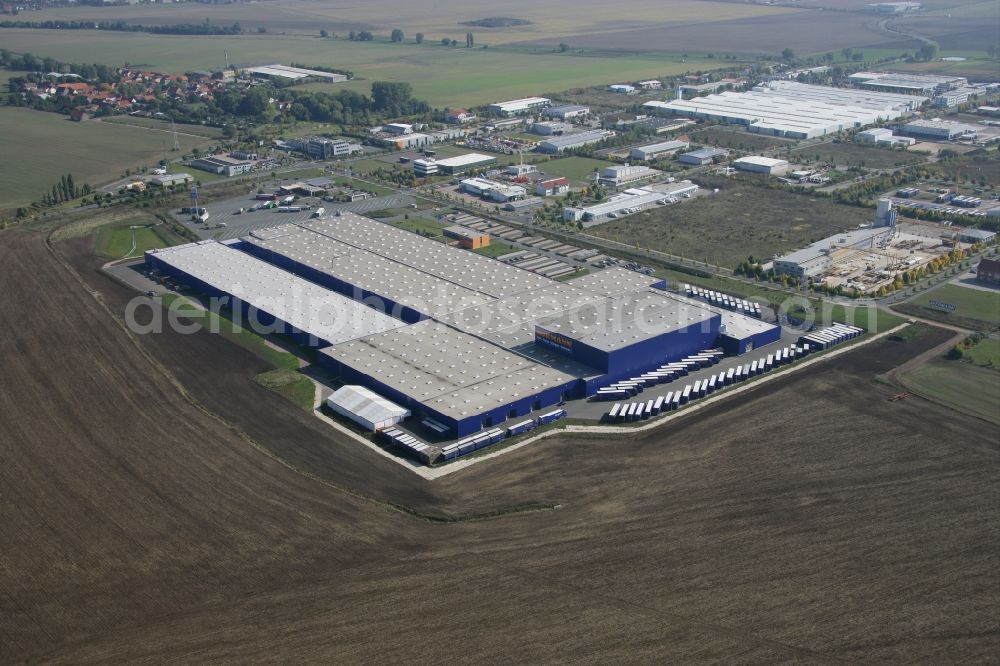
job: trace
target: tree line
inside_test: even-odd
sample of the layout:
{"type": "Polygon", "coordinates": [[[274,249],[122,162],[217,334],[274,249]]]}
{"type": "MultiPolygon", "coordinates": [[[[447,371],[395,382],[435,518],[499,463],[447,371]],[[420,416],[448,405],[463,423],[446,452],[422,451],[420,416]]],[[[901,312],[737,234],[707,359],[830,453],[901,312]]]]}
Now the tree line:
{"type": "Polygon", "coordinates": [[[5,20],[0,22],[0,28],[58,29],[69,30],[98,30],[132,32],[143,32],[155,34],[182,35],[237,35],[242,33],[243,29],[239,23],[235,23],[230,26],[216,25],[212,24],[207,20],[203,23],[189,23],[148,26],[140,24],[133,24],[122,21],[79,21],[53,20],[39,21],[5,20]]]}

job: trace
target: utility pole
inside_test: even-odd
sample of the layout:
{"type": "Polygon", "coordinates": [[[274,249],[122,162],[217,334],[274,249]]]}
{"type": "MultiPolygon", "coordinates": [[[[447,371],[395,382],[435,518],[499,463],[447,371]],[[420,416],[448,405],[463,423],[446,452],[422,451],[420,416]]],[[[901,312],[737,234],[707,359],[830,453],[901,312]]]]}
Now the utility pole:
{"type": "Polygon", "coordinates": [[[173,151],[180,151],[180,146],[179,141],[177,133],[176,125],[173,119],[171,119],[172,148],[173,151]]]}

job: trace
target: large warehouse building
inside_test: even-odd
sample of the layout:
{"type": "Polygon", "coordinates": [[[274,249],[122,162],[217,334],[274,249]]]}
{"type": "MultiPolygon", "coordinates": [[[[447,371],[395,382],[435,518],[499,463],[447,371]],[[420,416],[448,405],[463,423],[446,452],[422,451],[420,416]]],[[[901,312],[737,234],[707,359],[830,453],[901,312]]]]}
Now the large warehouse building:
{"type": "Polygon", "coordinates": [[[490,104],[488,108],[491,113],[503,117],[508,117],[520,115],[524,115],[540,111],[550,105],[551,100],[541,97],[530,97],[490,104]]]}
{"type": "Polygon", "coordinates": [[[657,101],[647,102],[643,106],[651,111],[743,125],[750,132],[799,139],[815,138],[842,131],[862,128],[883,121],[896,119],[910,112],[927,99],[913,96],[817,86],[787,81],[773,81],[746,92],[724,92],[688,100],[678,99],[667,102],[657,101]]]}
{"type": "Polygon", "coordinates": [[[664,291],[664,282],[623,268],[612,268],[565,283],[348,212],[258,231],[239,241],[208,241],[146,253],[147,264],[211,296],[236,296],[243,312],[259,311],[263,321],[320,349],[320,360],[346,383],[364,387],[439,429],[444,437],[459,438],[554,405],[566,399],[584,397],[625,376],[654,368],[711,346],[722,346],[736,354],[780,337],[779,327],[664,291]]]}

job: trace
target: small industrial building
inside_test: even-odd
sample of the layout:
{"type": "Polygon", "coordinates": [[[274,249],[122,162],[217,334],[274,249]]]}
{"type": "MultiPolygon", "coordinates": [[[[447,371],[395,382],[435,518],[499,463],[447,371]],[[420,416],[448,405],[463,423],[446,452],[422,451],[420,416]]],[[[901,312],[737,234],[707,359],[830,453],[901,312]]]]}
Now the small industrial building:
{"type": "Polygon", "coordinates": [[[624,94],[631,95],[637,93],[637,87],[627,84],[613,84],[608,87],[609,91],[618,94],[624,94]]]}
{"type": "Polygon", "coordinates": [[[616,165],[602,169],[599,176],[599,183],[615,187],[651,178],[662,174],[662,172],[642,165],[616,165]]]}
{"type": "Polygon", "coordinates": [[[845,257],[858,250],[873,248],[890,240],[896,233],[895,227],[882,227],[852,230],[823,239],[808,246],[775,259],[773,265],[776,272],[798,277],[814,277],[826,272],[845,257]]]}
{"type": "Polygon", "coordinates": [[[672,140],[638,147],[632,148],[629,154],[629,159],[646,161],[653,159],[657,159],[664,156],[672,155],[681,150],[687,150],[690,145],[688,141],[672,140]]]}
{"type": "Polygon", "coordinates": [[[537,151],[548,154],[556,154],[576,148],[600,142],[613,135],[613,132],[602,130],[591,130],[582,132],[555,137],[542,142],[537,145],[537,151]]]}
{"type": "Polygon", "coordinates": [[[982,243],[988,243],[992,241],[996,238],[996,232],[991,231],[984,229],[967,229],[962,230],[959,235],[959,241],[965,243],[973,244],[982,243]]]}
{"type": "Polygon", "coordinates": [[[154,175],[148,179],[149,184],[160,187],[170,187],[178,185],[184,185],[194,181],[194,177],[187,173],[177,173],[173,174],[154,175]]]}
{"type": "Polygon", "coordinates": [[[189,166],[213,173],[229,176],[237,175],[250,172],[255,162],[248,160],[243,160],[228,156],[222,155],[213,155],[194,159],[188,163],[189,166]]]}
{"type": "Polygon", "coordinates": [[[443,232],[446,237],[457,240],[460,247],[473,250],[488,246],[490,241],[490,237],[488,233],[481,231],[458,225],[453,225],[444,228],[443,232]]]}
{"type": "Polygon", "coordinates": [[[549,136],[560,135],[571,132],[575,129],[573,125],[563,122],[544,121],[533,123],[529,129],[532,133],[544,136],[549,136]]]}
{"type": "Polygon", "coordinates": [[[328,397],[325,404],[332,411],[345,417],[372,432],[376,432],[401,422],[412,413],[408,410],[390,401],[362,386],[356,385],[347,385],[341,387],[328,397]]]}
{"type": "Polygon", "coordinates": [[[664,205],[674,198],[691,195],[697,192],[698,186],[686,180],[664,185],[648,185],[644,187],[629,188],[598,203],[587,206],[568,206],[563,209],[563,220],[570,222],[580,222],[585,227],[596,226],[621,215],[626,215],[660,205],[664,205]]]}
{"type": "Polygon", "coordinates": [[[404,135],[413,133],[413,125],[405,123],[390,123],[382,126],[381,130],[386,133],[394,135],[404,135]]]}
{"type": "Polygon", "coordinates": [[[920,119],[908,123],[902,127],[901,132],[910,136],[927,140],[948,141],[977,136],[978,128],[973,125],[952,121],[933,119],[920,119]]]}
{"type": "Polygon", "coordinates": [[[880,14],[898,14],[918,11],[922,8],[922,4],[918,2],[912,2],[906,1],[904,2],[888,2],[874,3],[865,5],[865,10],[869,12],[880,14]]]}
{"type": "Polygon", "coordinates": [[[561,105],[547,108],[542,112],[543,116],[553,119],[561,120],[565,121],[573,118],[585,116],[590,113],[590,107],[581,105],[561,105]]]}
{"type": "Polygon", "coordinates": [[[348,76],[342,74],[295,67],[277,64],[242,67],[240,71],[262,78],[272,79],[277,78],[296,80],[307,78],[316,78],[323,79],[329,82],[342,82],[348,80],[348,76]]]}
{"type": "Polygon", "coordinates": [[[970,98],[970,92],[967,90],[954,90],[937,95],[932,100],[933,107],[942,108],[948,108],[955,107],[961,104],[968,102],[970,98]]]}
{"type": "Polygon", "coordinates": [[[567,178],[563,177],[556,177],[547,179],[541,180],[536,183],[535,194],[542,197],[561,195],[566,194],[569,190],[569,183],[567,178]]]}
{"type": "Polygon", "coordinates": [[[360,144],[340,139],[332,139],[321,137],[304,137],[286,140],[281,147],[303,153],[315,159],[330,159],[336,157],[348,156],[353,154],[362,152],[363,148],[360,144]]]}
{"type": "Polygon", "coordinates": [[[1000,261],[993,259],[982,259],[976,269],[976,277],[977,281],[987,284],[994,285],[1000,285],[1000,261]]]}
{"type": "Polygon", "coordinates": [[[773,175],[784,175],[789,170],[789,163],[785,160],[760,156],[747,156],[733,161],[733,166],[740,171],[773,175]]]}
{"type": "Polygon", "coordinates": [[[460,181],[460,189],[466,193],[500,203],[507,202],[516,199],[524,198],[527,193],[524,187],[502,183],[482,178],[470,178],[460,181]]]}
{"type": "Polygon", "coordinates": [[[885,128],[873,128],[855,134],[855,140],[861,143],[892,147],[901,146],[909,146],[915,144],[916,140],[911,137],[906,137],[896,136],[891,129],[885,128]]]}
{"type": "Polygon", "coordinates": [[[314,184],[303,182],[297,182],[286,185],[279,186],[279,193],[283,195],[292,194],[307,197],[316,197],[325,195],[328,190],[328,186],[314,184]]]}
{"type": "Polygon", "coordinates": [[[478,153],[469,153],[464,155],[441,159],[422,158],[413,161],[413,168],[416,174],[422,176],[437,175],[435,174],[450,175],[460,174],[472,169],[481,168],[494,164],[496,160],[495,156],[478,153]]]}
{"type": "Polygon", "coordinates": [[[538,112],[551,104],[551,100],[541,97],[530,97],[490,104],[488,108],[491,113],[503,117],[507,117],[538,112]]]}
{"type": "Polygon", "coordinates": [[[728,151],[717,148],[706,147],[697,150],[682,154],[678,160],[680,163],[692,165],[704,165],[711,164],[717,158],[723,158],[728,157],[728,151]]]}
{"type": "Polygon", "coordinates": [[[664,87],[662,81],[658,80],[645,80],[635,83],[638,87],[644,90],[660,90],[664,87]]]}

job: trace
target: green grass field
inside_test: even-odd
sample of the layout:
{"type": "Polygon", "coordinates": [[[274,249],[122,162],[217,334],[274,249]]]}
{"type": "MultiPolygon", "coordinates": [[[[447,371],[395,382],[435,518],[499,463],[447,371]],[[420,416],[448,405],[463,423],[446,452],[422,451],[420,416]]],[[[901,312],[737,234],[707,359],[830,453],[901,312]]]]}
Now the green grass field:
{"type": "Polygon", "coordinates": [[[991,367],[995,369],[1000,369],[1000,340],[992,338],[985,338],[977,343],[972,347],[966,350],[964,358],[976,365],[991,367]]]}
{"type": "Polygon", "coordinates": [[[184,239],[179,238],[161,225],[154,226],[146,219],[138,219],[118,222],[100,227],[95,237],[95,243],[94,254],[111,259],[120,259],[129,256],[141,256],[144,251],[183,243],[184,239]],[[143,227],[132,230],[130,227],[139,225],[143,227]],[[135,245],[133,249],[133,232],[135,245]]]}
{"type": "MultiPolygon", "coordinates": [[[[167,132],[171,132],[171,124],[164,120],[126,115],[103,118],[100,122],[133,126],[167,132]]],[[[188,134],[211,139],[222,138],[223,132],[221,128],[192,124],[177,124],[176,128],[179,135],[188,134]]]]}
{"type": "Polygon", "coordinates": [[[518,249],[514,246],[499,240],[494,240],[492,238],[488,246],[474,250],[475,253],[494,258],[509,253],[515,252],[518,249]]]}
{"type": "Polygon", "coordinates": [[[690,133],[689,136],[692,143],[714,146],[742,151],[750,151],[763,150],[778,147],[791,147],[795,143],[790,140],[754,134],[737,128],[711,127],[704,130],[690,133]]]}
{"type": "MultiPolygon", "coordinates": [[[[365,81],[348,82],[347,87],[367,91],[371,80],[410,81],[416,96],[436,107],[472,106],[533,94],[551,93],[572,88],[681,73],[692,67],[676,56],[607,54],[586,56],[545,51],[452,48],[426,42],[420,46],[412,43],[396,44],[380,41],[365,43],[274,34],[231,36],[164,36],[141,33],[74,30],[70,31],[21,29],[3,29],[4,48],[18,52],[27,52],[71,62],[83,59],[119,66],[123,63],[172,73],[223,66],[226,51],[231,62],[274,62],[334,65],[350,70],[365,81]]],[[[336,91],[337,85],[321,84],[323,90],[336,91]]],[[[456,27],[456,36],[463,36],[463,28],[456,27]]]]}
{"type": "Polygon", "coordinates": [[[985,329],[1000,326],[1000,292],[969,288],[951,284],[947,284],[927,291],[895,309],[938,321],[953,323],[956,325],[974,329],[985,329]],[[948,313],[929,307],[930,300],[955,306],[955,311],[948,313]]]}
{"type": "MultiPolygon", "coordinates": [[[[170,142],[170,134],[137,128],[96,122],[75,123],[60,115],[20,108],[0,107],[0,134],[4,159],[0,161],[0,211],[29,203],[38,199],[65,173],[72,173],[76,182],[99,186],[121,177],[124,169],[156,164],[164,153],[164,142],[170,142]]],[[[196,147],[203,148],[211,143],[210,139],[179,136],[182,151],[186,152],[196,147]]],[[[168,160],[177,155],[167,151],[168,160]]]]}
{"type": "Polygon", "coordinates": [[[957,361],[938,360],[927,364],[903,375],[900,380],[906,389],[916,394],[952,408],[962,413],[975,416],[1000,425],[1000,376],[995,370],[957,361]]]}
{"type": "Polygon", "coordinates": [[[293,370],[277,369],[268,372],[262,373],[254,377],[254,381],[260,385],[285,397],[306,410],[310,410],[314,407],[315,393],[315,385],[305,376],[293,370]]]}
{"type": "Polygon", "coordinates": [[[573,186],[582,186],[591,183],[589,176],[596,170],[613,165],[607,161],[583,157],[564,157],[538,164],[538,170],[549,176],[562,176],[568,178],[573,186]]]}

